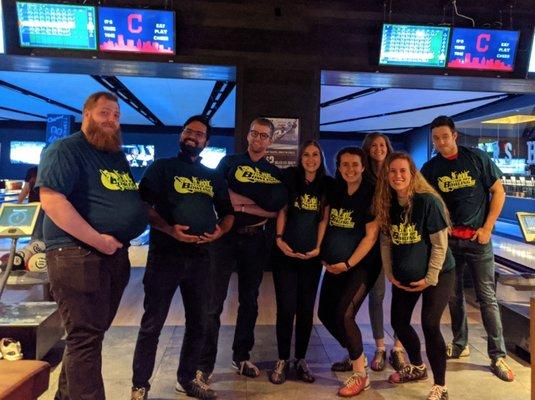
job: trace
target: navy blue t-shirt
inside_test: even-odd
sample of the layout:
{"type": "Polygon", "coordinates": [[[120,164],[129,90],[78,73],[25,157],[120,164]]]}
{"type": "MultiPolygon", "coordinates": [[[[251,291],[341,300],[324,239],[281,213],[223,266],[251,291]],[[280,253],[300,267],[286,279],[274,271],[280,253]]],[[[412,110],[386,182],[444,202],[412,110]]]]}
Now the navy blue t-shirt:
{"type": "Polygon", "coordinates": [[[274,212],[279,211],[287,203],[288,193],[286,188],[282,181],[282,174],[280,169],[263,158],[256,162],[252,161],[248,153],[246,153],[225,156],[220,162],[217,169],[225,178],[229,188],[236,193],[247,197],[251,199],[259,206],[267,211],[274,212]]]}
{"type": "MultiPolygon", "coordinates": [[[[201,235],[205,233],[213,233],[218,219],[233,213],[226,184],[217,171],[208,168],[200,163],[200,157],[193,162],[186,156],[180,154],[176,157],[156,160],[146,171],[140,182],[139,188],[142,199],[155,207],[156,212],[170,225],[178,224],[188,226],[187,234],[194,235],[201,235]]],[[[178,241],[166,234],[156,229],[151,229],[151,247],[162,249],[180,245],[178,241]]]]}
{"type": "Polygon", "coordinates": [[[328,202],[330,206],[330,210],[329,221],[321,248],[321,259],[329,264],[333,264],[347,261],[355,251],[359,244],[366,234],[366,224],[374,220],[371,209],[374,192],[374,188],[368,180],[363,180],[356,192],[351,195],[347,194],[347,188],[346,184],[337,184],[337,186],[328,197],[328,202]]]}
{"type": "MultiPolygon", "coordinates": [[[[64,195],[82,217],[99,233],[111,235],[124,244],[129,246],[129,241],[141,234],[147,225],[147,209],[141,200],[134,180],[123,152],[112,153],[98,150],[87,141],[84,135],[81,131],[53,143],[44,153],[38,171],[36,186],[48,188],[64,195]]],[[[64,246],[76,246],[82,243],[55,225],[47,215],[43,223],[44,237],[48,250],[64,246]]]]}

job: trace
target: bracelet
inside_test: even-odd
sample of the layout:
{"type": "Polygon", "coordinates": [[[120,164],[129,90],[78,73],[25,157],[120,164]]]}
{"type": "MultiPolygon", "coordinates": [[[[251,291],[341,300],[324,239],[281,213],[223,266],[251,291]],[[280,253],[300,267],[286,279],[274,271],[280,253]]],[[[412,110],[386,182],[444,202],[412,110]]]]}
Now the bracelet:
{"type": "Polygon", "coordinates": [[[348,271],[351,267],[348,262],[349,261],[344,261],[345,267],[346,265],[346,270],[348,271]]]}
{"type": "Polygon", "coordinates": [[[277,239],[281,238],[284,236],[281,234],[276,234],[275,237],[277,239]]]}

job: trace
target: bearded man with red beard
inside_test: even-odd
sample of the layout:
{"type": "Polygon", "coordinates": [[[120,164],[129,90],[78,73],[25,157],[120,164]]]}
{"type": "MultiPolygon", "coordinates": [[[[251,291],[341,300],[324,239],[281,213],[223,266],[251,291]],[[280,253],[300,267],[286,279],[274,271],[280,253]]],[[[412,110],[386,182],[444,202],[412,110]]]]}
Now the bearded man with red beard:
{"type": "Polygon", "coordinates": [[[125,156],[121,151],[120,114],[117,96],[108,92],[97,92],[88,97],[84,105],[81,131],[53,143],[44,153],[39,168],[36,186],[40,187],[41,204],[46,214],[44,222],[44,238],[47,248],[46,258],[53,297],[57,303],[67,334],[65,351],[55,400],[77,400],[81,399],[102,400],[105,396],[101,367],[102,340],[117,311],[121,297],[129,279],[130,267],[128,252],[130,240],[142,233],[147,224],[147,208],[141,200],[125,156]]]}

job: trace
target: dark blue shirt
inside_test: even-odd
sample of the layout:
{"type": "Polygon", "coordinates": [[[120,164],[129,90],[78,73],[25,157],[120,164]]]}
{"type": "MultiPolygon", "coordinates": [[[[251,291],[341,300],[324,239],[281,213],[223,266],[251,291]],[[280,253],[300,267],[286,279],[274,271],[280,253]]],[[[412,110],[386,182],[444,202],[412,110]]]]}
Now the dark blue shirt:
{"type": "MultiPolygon", "coordinates": [[[[82,217],[99,233],[111,235],[124,244],[129,246],[129,241],[142,233],[147,224],[147,210],[140,197],[125,156],[122,152],[112,153],[98,150],[87,141],[83,133],[79,131],[66,138],[54,142],[44,153],[39,167],[36,186],[48,188],[64,195],[82,217]]],[[[82,243],[60,228],[47,216],[44,221],[44,237],[48,249],[66,246],[76,246],[82,243]]]]}

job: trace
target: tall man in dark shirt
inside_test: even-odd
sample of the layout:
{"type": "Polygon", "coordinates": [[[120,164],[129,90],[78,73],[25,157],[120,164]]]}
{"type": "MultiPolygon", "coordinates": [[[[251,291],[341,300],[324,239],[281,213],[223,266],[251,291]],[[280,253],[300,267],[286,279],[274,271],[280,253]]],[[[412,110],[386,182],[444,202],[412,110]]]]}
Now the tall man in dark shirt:
{"type": "Polygon", "coordinates": [[[67,333],[65,349],[56,400],[104,400],[105,396],[101,370],[101,354],[103,338],[115,315],[123,292],[129,280],[130,268],[128,249],[130,240],[142,233],[147,224],[147,210],[140,198],[125,156],[120,147],[121,141],[118,98],[109,92],[99,92],[90,96],[84,105],[81,131],[55,142],[45,152],[38,170],[37,185],[40,189],[40,199],[46,215],[44,222],[44,237],[47,247],[46,257],[52,294],[57,303],[67,333]]]}
{"type": "Polygon", "coordinates": [[[456,266],[456,281],[455,290],[450,300],[449,305],[452,321],[453,341],[447,348],[447,358],[457,358],[469,355],[468,338],[468,330],[463,287],[463,272],[466,265],[470,269],[479,303],[484,326],[488,336],[488,353],[491,360],[491,369],[501,380],[510,381],[514,380],[514,374],[505,361],[506,353],[501,319],[496,297],[494,270],[494,258],[491,239],[491,232],[504,204],[505,194],[500,178],[503,174],[486,153],[480,150],[456,145],[457,134],[453,120],[445,116],[439,116],[431,123],[432,139],[435,147],[439,153],[424,165],[421,172],[443,198],[450,212],[453,227],[449,241],[449,246],[455,258],[456,266]]]}
{"type": "Polygon", "coordinates": [[[235,220],[233,228],[222,240],[217,243],[209,277],[210,285],[208,292],[210,296],[206,323],[205,342],[199,366],[203,379],[207,381],[214,368],[217,352],[218,336],[220,325],[220,318],[227,293],[231,273],[235,262],[238,275],[239,306],[233,345],[233,365],[240,374],[253,378],[259,376],[259,370],[249,359],[254,343],[254,329],[258,313],[258,293],[263,274],[264,261],[262,256],[266,253],[266,235],[265,228],[268,218],[276,218],[277,212],[287,203],[287,191],[281,180],[281,171],[265,159],[266,151],[272,142],[274,126],[267,118],[256,118],[251,124],[247,135],[248,147],[245,153],[226,156],[220,161],[217,169],[225,178],[228,184],[231,199],[235,212],[235,220]]]}
{"type": "Polygon", "coordinates": [[[219,174],[201,164],[199,155],[208,143],[210,132],[209,122],[201,116],[193,116],[186,121],[180,137],[180,151],[176,157],[156,160],[145,172],[139,187],[142,199],[152,206],[148,213],[151,227],[147,267],[143,281],[145,293],[144,312],[134,354],[132,400],[145,400],[150,387],[149,380],[153,372],[159,336],[167,315],[176,289],[180,286],[185,312],[185,331],[178,369],[176,390],[200,399],[211,399],[217,396],[203,380],[196,376],[203,340],[203,323],[208,295],[206,276],[209,270],[209,243],[217,240],[231,228],[234,218],[226,184],[219,174]]]}

